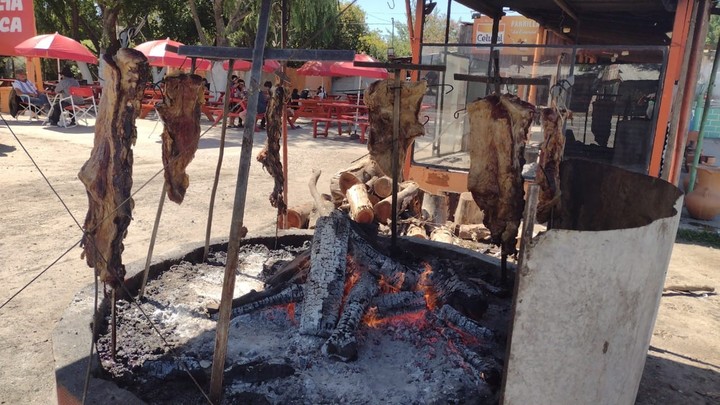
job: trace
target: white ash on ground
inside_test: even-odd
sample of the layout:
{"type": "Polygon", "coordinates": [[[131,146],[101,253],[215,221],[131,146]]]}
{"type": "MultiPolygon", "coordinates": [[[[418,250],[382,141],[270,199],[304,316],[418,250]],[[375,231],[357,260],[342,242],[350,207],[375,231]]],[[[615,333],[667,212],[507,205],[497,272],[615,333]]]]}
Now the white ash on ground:
{"type": "MultiPolygon", "coordinates": [[[[321,347],[326,339],[300,335],[299,326],[302,302],[295,305],[274,307],[235,317],[231,322],[224,381],[225,403],[262,404],[372,404],[484,404],[497,403],[500,374],[489,375],[478,372],[467,359],[467,351],[499,364],[503,364],[503,333],[498,334],[495,342],[484,342],[477,339],[463,339],[462,333],[446,327],[427,308],[397,315],[391,318],[368,320],[356,333],[359,345],[358,359],[353,362],[339,362],[321,353],[321,347]]],[[[224,270],[224,251],[213,255],[210,261],[219,265],[181,263],[148,283],[142,308],[165,338],[165,345],[135,304],[118,301],[117,354],[114,361],[109,354],[109,330],[98,338],[98,348],[103,366],[113,380],[151,404],[199,404],[208,402],[186,374],[189,370],[207,393],[215,336],[215,321],[206,312],[206,304],[219,300],[224,270]]],[[[278,260],[290,260],[298,250],[270,250],[263,246],[243,246],[236,282],[235,297],[262,288],[263,268],[278,260]]],[[[509,305],[491,303],[487,312],[492,324],[500,324],[509,310],[509,305]]]]}

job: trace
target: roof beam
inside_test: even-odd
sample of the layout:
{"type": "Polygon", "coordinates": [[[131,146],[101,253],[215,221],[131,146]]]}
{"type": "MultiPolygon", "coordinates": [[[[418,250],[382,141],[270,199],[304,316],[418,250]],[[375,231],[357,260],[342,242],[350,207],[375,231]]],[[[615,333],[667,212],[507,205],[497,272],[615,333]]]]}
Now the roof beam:
{"type": "Polygon", "coordinates": [[[554,3],[564,12],[574,20],[577,22],[579,21],[577,14],[573,11],[573,9],[569,6],[565,0],[554,0],[554,3]]]}

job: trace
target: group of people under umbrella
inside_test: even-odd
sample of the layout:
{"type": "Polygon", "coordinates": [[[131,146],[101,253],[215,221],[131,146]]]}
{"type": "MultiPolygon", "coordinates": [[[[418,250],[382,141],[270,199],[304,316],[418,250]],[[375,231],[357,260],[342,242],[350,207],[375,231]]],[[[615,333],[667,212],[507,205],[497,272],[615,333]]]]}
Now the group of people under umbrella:
{"type": "MultiPolygon", "coordinates": [[[[39,35],[22,42],[14,48],[19,55],[30,57],[52,58],[57,60],[60,84],[64,82],[70,85],[78,85],[69,67],[60,68],[60,59],[97,64],[99,59],[77,40],[56,33],[39,35]]],[[[380,68],[357,67],[351,62],[309,61],[296,71],[299,75],[327,77],[352,76],[374,78],[387,78],[388,74],[387,70],[380,68]]],[[[191,59],[168,50],[165,45],[180,46],[184,44],[168,39],[149,41],[133,47],[148,57],[149,65],[158,67],[191,68],[191,59]]],[[[24,70],[17,70],[16,81],[13,86],[19,96],[25,96],[30,102],[46,112],[49,111],[50,101],[44,93],[28,79],[24,70]]],[[[233,71],[250,71],[251,61],[235,60],[232,67],[233,71]]],[[[232,87],[236,97],[242,98],[244,89],[244,81],[235,77],[232,87]]],[[[195,62],[195,70],[204,71],[212,69],[212,61],[198,58],[195,62]]],[[[272,60],[266,60],[263,65],[263,72],[274,72],[281,67],[279,62],[272,60]]],[[[371,57],[364,54],[356,54],[355,61],[376,61],[371,57]]],[[[260,97],[269,97],[269,90],[266,82],[260,97]]],[[[301,98],[296,88],[292,99],[301,98]]],[[[68,92],[62,84],[56,91],[68,92]]],[[[225,70],[231,68],[226,60],[223,64],[225,70]]],[[[50,117],[51,124],[57,122],[57,117],[50,117]]],[[[324,84],[317,90],[324,92],[324,84]]],[[[70,97],[70,93],[63,96],[70,97]]],[[[59,111],[61,107],[53,109],[59,111]]]]}

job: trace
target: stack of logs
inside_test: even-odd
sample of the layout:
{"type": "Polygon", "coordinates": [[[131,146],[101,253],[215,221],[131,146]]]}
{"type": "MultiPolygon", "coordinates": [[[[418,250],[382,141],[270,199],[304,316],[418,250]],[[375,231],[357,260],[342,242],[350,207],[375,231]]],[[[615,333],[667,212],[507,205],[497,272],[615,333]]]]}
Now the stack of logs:
{"type": "MultiPolygon", "coordinates": [[[[314,229],[321,212],[328,212],[338,208],[349,213],[350,218],[358,223],[367,224],[378,222],[381,233],[388,233],[392,210],[392,180],[381,171],[373,160],[367,158],[344,170],[337,173],[332,177],[330,185],[330,194],[320,194],[316,187],[320,171],[315,171],[309,183],[310,192],[315,201],[290,208],[287,213],[287,226],[283,226],[283,217],[279,216],[279,224],[284,228],[314,229]]],[[[399,184],[398,201],[399,234],[449,243],[456,243],[457,239],[483,241],[489,236],[489,232],[482,223],[483,214],[473,199],[471,193],[433,195],[425,192],[413,181],[406,181],[399,184]]]]}

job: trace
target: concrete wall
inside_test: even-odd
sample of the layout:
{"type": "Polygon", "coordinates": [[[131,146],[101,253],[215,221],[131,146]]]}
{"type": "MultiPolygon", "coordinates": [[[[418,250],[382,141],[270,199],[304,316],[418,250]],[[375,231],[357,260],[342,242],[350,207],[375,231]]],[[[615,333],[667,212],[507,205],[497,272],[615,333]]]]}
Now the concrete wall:
{"type": "MultiPolygon", "coordinates": [[[[618,168],[598,167],[596,173],[611,172],[609,180],[593,178],[589,180],[595,187],[579,190],[563,187],[563,194],[582,194],[594,188],[598,194],[609,192],[617,203],[614,210],[599,210],[589,204],[589,200],[609,198],[588,193],[572,203],[563,198],[563,211],[576,211],[573,221],[562,220],[567,224],[580,225],[574,229],[552,229],[533,238],[526,249],[517,273],[514,315],[505,380],[503,403],[515,405],[534,404],[634,404],[641,378],[681,212],[682,197],[676,188],[659,180],[637,174],[622,179],[618,168]],[[595,220],[596,215],[610,219],[601,223],[595,220]],[[647,199],[630,199],[631,195],[645,195],[647,199]],[[654,213],[649,204],[663,207],[654,213]],[[626,226],[618,227],[624,221],[626,226]]],[[[574,173],[580,175],[592,171],[580,166],[574,173]]]]}

